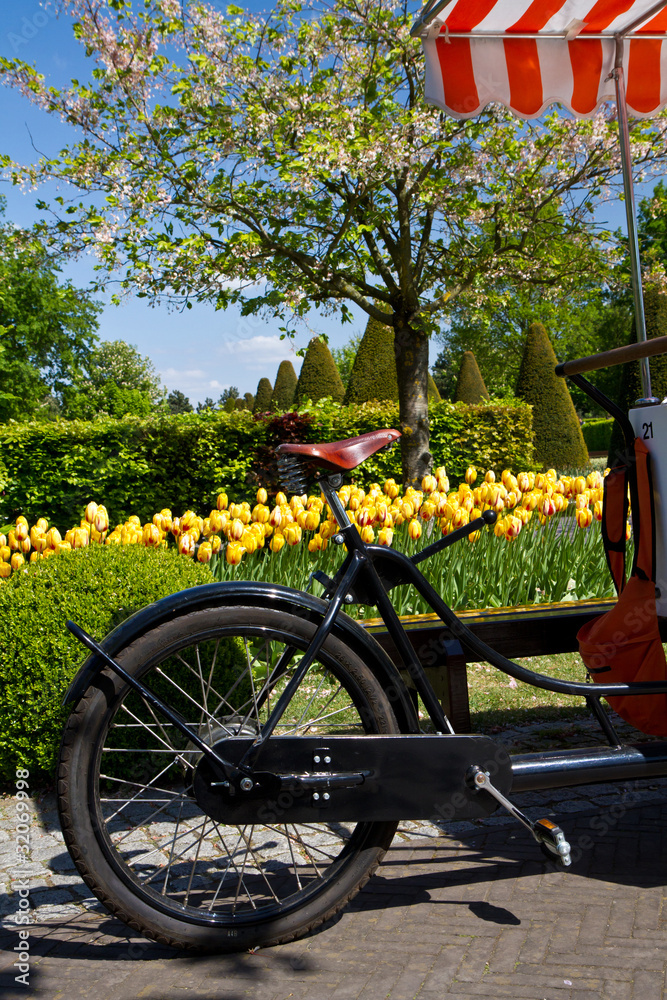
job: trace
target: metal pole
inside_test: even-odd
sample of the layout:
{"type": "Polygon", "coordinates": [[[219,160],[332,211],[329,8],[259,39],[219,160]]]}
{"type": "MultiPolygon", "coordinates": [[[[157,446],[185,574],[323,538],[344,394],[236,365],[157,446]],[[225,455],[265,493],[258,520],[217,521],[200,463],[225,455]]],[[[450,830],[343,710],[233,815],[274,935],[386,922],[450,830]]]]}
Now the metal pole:
{"type": "MultiPolygon", "coordinates": [[[[624,42],[622,36],[616,36],[616,52],[615,65],[612,75],[615,82],[617,105],[623,181],[624,187],[628,237],[635,312],[635,323],[638,341],[647,341],[641,273],[640,268],[631,156],[629,137],[629,129],[622,59],[624,42]]],[[[642,389],[642,398],[636,401],[638,405],[661,402],[651,393],[651,378],[648,358],[642,358],[640,362],[642,389]]]]}

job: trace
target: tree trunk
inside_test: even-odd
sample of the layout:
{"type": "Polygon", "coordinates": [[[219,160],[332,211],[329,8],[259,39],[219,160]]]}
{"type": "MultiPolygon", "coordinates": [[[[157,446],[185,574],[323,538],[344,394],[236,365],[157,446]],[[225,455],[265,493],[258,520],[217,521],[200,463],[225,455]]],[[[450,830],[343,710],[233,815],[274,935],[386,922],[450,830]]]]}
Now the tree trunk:
{"type": "Polygon", "coordinates": [[[411,485],[420,488],[422,477],[431,471],[432,458],[429,448],[428,387],[428,353],[429,339],[426,333],[417,326],[397,322],[395,326],[395,337],[394,341],[399,397],[399,428],[402,434],[401,442],[402,473],[404,486],[411,485]]]}

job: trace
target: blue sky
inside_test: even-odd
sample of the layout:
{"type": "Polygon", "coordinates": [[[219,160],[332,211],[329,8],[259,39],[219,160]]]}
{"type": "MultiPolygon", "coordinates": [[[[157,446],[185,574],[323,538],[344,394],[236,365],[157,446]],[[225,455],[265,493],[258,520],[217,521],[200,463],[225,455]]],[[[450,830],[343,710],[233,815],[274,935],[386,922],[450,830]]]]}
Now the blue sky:
{"type": "MultiPolygon", "coordinates": [[[[289,357],[298,372],[302,360],[295,356],[295,349],[306,345],[313,333],[326,332],[331,347],[339,347],[365,328],[366,317],[357,309],[353,323],[341,327],[340,320],[312,313],[294,343],[280,340],[279,322],[255,317],[243,318],[235,307],[221,313],[201,304],[181,314],[167,311],[166,307],[151,308],[143,300],[130,297],[120,306],[111,305],[103,294],[97,297],[106,304],[100,322],[100,335],[104,340],[122,339],[135,345],[141,353],[150,357],[168,389],[181,389],[194,403],[210,396],[216,399],[225,387],[235,384],[241,392],[255,392],[260,377],[274,378],[280,361],[289,357]]],[[[58,86],[85,75],[83,51],[72,35],[71,24],[34,0],[0,0],[0,55],[18,57],[35,64],[50,82],[58,86]]],[[[51,155],[72,139],[72,132],[67,126],[39,111],[18,93],[4,87],[0,93],[0,150],[22,163],[37,157],[35,150],[51,155]]],[[[7,199],[7,218],[20,226],[30,226],[39,216],[34,204],[40,196],[48,201],[49,190],[23,193],[5,183],[0,185],[0,191],[7,199]]],[[[92,263],[85,259],[68,265],[63,274],[84,288],[92,275],[92,263]]],[[[598,220],[612,226],[626,225],[621,204],[607,206],[599,213],[598,220]]],[[[439,344],[432,343],[431,358],[437,355],[439,344]]]]}

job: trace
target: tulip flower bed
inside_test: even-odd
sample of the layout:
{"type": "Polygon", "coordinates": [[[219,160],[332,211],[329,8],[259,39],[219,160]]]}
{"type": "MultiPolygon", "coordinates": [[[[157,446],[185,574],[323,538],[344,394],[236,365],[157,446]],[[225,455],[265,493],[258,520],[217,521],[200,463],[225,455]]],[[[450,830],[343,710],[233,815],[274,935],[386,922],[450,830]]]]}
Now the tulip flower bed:
{"type": "MultiPolygon", "coordinates": [[[[475,533],[421,565],[433,585],[453,608],[504,606],[609,596],[612,592],[597,524],[602,513],[603,479],[598,471],[579,477],[557,476],[555,469],[542,473],[504,471],[498,480],[491,470],[478,485],[476,469],[468,468],[464,481],[453,491],[443,467],[423,479],[421,491],[410,487],[403,492],[392,478],[364,489],[357,485],[343,486],[339,494],[364,541],[397,547],[410,553],[465,524],[492,507],[499,515],[494,528],[475,533]]],[[[136,515],[110,530],[106,507],[90,502],[79,525],[62,534],[41,517],[31,528],[24,516],[0,538],[0,579],[8,577],[26,564],[92,544],[174,547],[185,557],[208,563],[217,579],[262,579],[304,589],[314,567],[332,574],[343,558],[341,548],[330,543],[337,526],[321,495],[287,496],[279,492],[270,507],[266,490],[259,488],[256,504],[230,502],[226,494],[218,495],[216,508],[203,518],[191,510],[178,517],[165,507],[143,526],[136,515]]],[[[416,594],[396,587],[395,604],[399,613],[419,613],[427,609],[416,594]]]]}

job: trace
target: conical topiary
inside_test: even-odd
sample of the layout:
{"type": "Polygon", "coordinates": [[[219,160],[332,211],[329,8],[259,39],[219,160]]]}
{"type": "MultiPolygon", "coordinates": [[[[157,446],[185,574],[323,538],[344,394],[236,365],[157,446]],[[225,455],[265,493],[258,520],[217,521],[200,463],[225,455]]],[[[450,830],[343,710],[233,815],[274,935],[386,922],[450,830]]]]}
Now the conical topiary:
{"type": "Polygon", "coordinates": [[[489,400],[489,394],[474,355],[472,351],[465,351],[462,356],[454,397],[454,402],[461,402],[471,404],[478,404],[489,400]]]}
{"type": "MultiPolygon", "coordinates": [[[[654,288],[647,288],[644,292],[644,307],[647,338],[651,339],[660,336],[667,335],[667,295],[654,288]]],[[[618,398],[614,399],[626,414],[644,394],[641,379],[640,362],[631,362],[622,366],[622,370],[618,398]]],[[[650,359],[651,394],[661,400],[667,396],[667,355],[663,354],[650,359]]],[[[613,427],[608,460],[610,465],[615,464],[618,454],[624,450],[624,440],[619,424],[615,421],[613,427]]],[[[628,342],[633,344],[637,338],[634,320],[628,342]]]]}
{"type": "Polygon", "coordinates": [[[259,380],[255,397],[255,401],[253,410],[257,413],[266,412],[270,409],[271,400],[273,392],[273,388],[269,379],[264,377],[259,380]]]}
{"type": "Polygon", "coordinates": [[[441,395],[437,385],[431,373],[428,373],[427,394],[429,404],[438,403],[442,401],[441,395]]]}
{"type": "Polygon", "coordinates": [[[373,318],[369,318],[365,331],[358,348],[352,368],[344,400],[345,405],[373,400],[398,400],[398,388],[394,350],[394,332],[392,327],[388,326],[373,318]]]}
{"type": "Polygon", "coordinates": [[[225,402],[223,406],[224,412],[229,413],[234,412],[236,405],[236,399],[233,397],[229,397],[225,402]]]}
{"type": "Polygon", "coordinates": [[[279,366],[273,391],[270,406],[271,411],[282,412],[288,411],[293,407],[298,379],[292,364],[289,360],[283,360],[279,366]]]}
{"type": "Polygon", "coordinates": [[[253,394],[247,391],[244,395],[246,405],[246,409],[252,412],[254,410],[255,398],[253,394]]]}
{"type": "Polygon", "coordinates": [[[588,454],[572,399],[564,380],[555,375],[557,359],[543,324],[534,322],[528,330],[516,388],[516,395],[532,405],[535,454],[536,460],[544,466],[580,468],[588,464],[588,454]]]}
{"type": "Polygon", "coordinates": [[[310,342],[306,352],[296,388],[296,402],[298,406],[308,399],[314,402],[326,397],[331,397],[335,402],[342,403],[345,394],[345,390],[331,353],[325,341],[318,337],[314,337],[310,342]]]}

